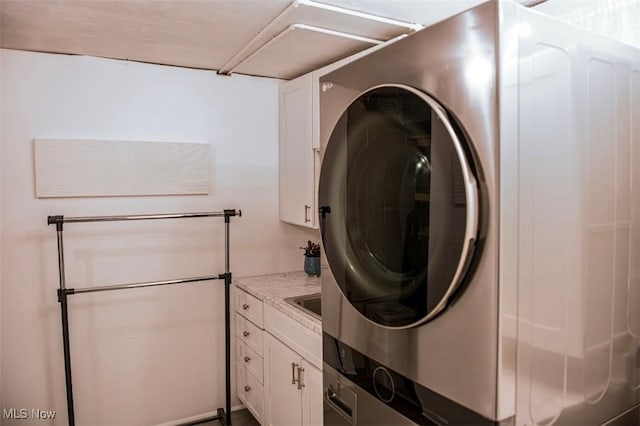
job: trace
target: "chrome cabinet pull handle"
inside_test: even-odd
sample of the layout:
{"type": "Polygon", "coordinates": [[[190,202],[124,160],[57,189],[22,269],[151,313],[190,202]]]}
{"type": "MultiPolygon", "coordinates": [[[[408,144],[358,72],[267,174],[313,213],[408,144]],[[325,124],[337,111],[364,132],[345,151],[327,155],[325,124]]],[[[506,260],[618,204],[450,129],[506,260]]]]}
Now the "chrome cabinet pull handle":
{"type": "Polygon", "coordinates": [[[244,358],[244,362],[246,363],[250,361],[251,359],[250,357],[246,356],[244,358]]]}
{"type": "Polygon", "coordinates": [[[244,390],[245,392],[249,392],[251,389],[251,387],[249,386],[244,386],[244,390]]]}
{"type": "Polygon", "coordinates": [[[296,380],[295,373],[296,367],[298,367],[298,364],[296,363],[291,363],[292,371],[292,384],[296,384],[297,378],[296,380]]]}
{"type": "Polygon", "coordinates": [[[309,211],[311,207],[312,206],[306,205],[304,206],[305,210],[305,223],[310,222],[310,218],[308,216],[309,211]]]}
{"type": "Polygon", "coordinates": [[[247,310],[250,306],[247,304],[243,304],[242,307],[243,310],[247,310]]]}
{"type": "Polygon", "coordinates": [[[246,331],[244,331],[243,334],[244,337],[248,337],[250,334],[250,332],[246,331]]]}
{"type": "Polygon", "coordinates": [[[305,370],[303,369],[305,368],[298,368],[298,378],[297,380],[298,384],[297,389],[300,390],[305,387],[303,374],[305,370]]]}

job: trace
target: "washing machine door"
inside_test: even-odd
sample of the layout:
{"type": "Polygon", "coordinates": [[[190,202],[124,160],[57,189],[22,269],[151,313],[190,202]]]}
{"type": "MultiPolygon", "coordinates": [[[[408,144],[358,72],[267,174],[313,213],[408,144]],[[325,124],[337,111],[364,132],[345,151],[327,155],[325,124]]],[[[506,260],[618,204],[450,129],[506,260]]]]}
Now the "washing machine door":
{"type": "Polygon", "coordinates": [[[371,321],[383,327],[394,328],[409,328],[434,318],[446,307],[462,280],[472,257],[478,224],[478,193],[468,149],[446,111],[435,100],[419,90],[404,85],[386,85],[375,87],[363,93],[350,104],[337,123],[326,146],[319,184],[320,225],[324,251],[332,274],[344,296],[358,312],[371,321]]]}

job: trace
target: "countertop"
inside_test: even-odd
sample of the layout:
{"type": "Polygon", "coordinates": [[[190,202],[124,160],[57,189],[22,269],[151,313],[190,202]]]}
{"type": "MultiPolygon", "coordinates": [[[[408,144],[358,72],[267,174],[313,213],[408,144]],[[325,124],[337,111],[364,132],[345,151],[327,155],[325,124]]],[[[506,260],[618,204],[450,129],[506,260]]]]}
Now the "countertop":
{"type": "Polygon", "coordinates": [[[317,293],[321,292],[320,277],[311,277],[301,271],[263,275],[248,277],[239,277],[233,279],[233,284],[239,288],[262,300],[264,304],[267,304],[314,332],[320,335],[322,334],[322,328],[320,320],[295,307],[284,301],[285,298],[317,293]]]}

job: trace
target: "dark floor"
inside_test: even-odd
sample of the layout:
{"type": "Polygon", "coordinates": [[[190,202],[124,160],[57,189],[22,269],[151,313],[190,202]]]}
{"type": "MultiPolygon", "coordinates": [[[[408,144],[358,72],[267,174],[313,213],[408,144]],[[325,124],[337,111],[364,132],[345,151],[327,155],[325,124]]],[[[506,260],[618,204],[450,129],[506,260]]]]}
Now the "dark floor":
{"type": "MultiPolygon", "coordinates": [[[[232,411],[231,418],[232,426],[260,426],[260,424],[252,415],[247,409],[244,409],[236,411],[232,411]]],[[[212,421],[210,422],[202,423],[199,425],[206,426],[219,426],[222,424],[218,421],[212,421]]]]}

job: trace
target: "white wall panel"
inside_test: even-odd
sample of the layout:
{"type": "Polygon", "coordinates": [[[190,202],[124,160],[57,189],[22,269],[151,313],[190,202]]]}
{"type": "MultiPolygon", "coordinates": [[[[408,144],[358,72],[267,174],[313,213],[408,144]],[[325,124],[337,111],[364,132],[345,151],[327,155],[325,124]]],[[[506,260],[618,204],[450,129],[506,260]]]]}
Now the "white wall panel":
{"type": "Polygon", "coordinates": [[[159,142],[35,139],[34,144],[36,179],[36,193],[39,198],[53,197],[124,196],[207,194],[211,191],[211,145],[202,143],[179,143],[159,142]]]}

